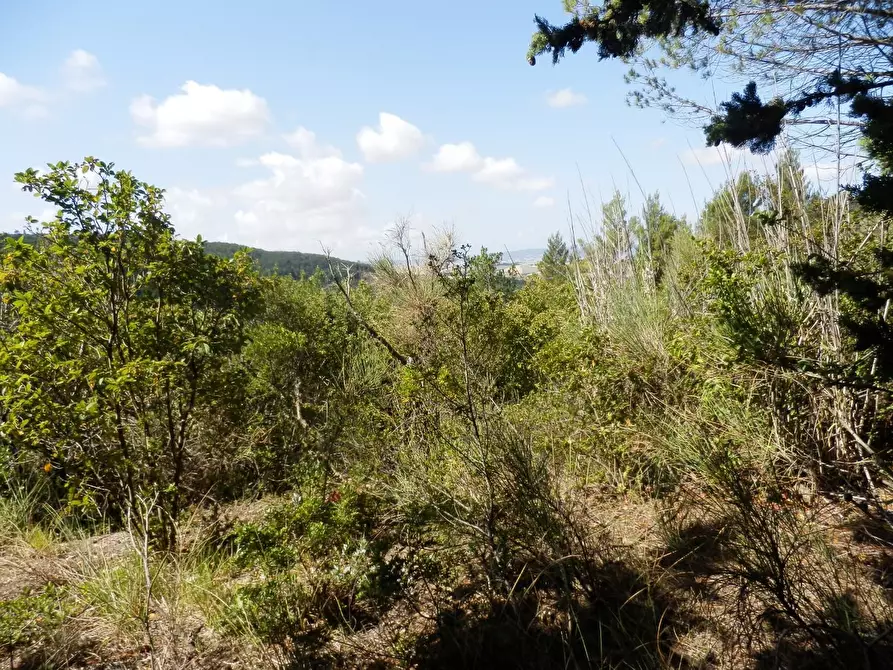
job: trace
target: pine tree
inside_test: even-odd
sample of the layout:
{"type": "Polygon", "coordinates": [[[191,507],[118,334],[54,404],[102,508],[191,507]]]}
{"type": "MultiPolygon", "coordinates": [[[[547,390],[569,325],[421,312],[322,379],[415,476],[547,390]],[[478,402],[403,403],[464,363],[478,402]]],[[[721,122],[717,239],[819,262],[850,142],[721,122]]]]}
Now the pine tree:
{"type": "Polygon", "coordinates": [[[858,0],[842,3],[800,3],[793,7],[780,0],[771,0],[754,7],[746,0],[731,0],[730,4],[700,0],[606,0],[600,5],[588,2],[565,4],[575,15],[567,24],[555,26],[539,16],[535,17],[537,30],[532,39],[527,60],[535,65],[537,55],[549,52],[556,63],[569,51],[575,53],[588,43],[597,45],[600,58],[631,59],[648,52],[649,47],[722,34],[723,30],[736,30],[735,14],[753,14],[759,18],[755,32],[741,37],[742,48],[759,44],[755,52],[739,54],[740,59],[771,69],[783,61],[775,50],[762,57],[766,25],[786,26],[786,21],[795,21],[797,26],[783,32],[787,56],[799,61],[829,35],[834,39],[818,57],[836,62],[834,68],[804,69],[787,100],[780,97],[765,102],[760,98],[756,81],[751,81],[713,114],[704,128],[708,146],[726,143],[762,154],[772,150],[784,128],[807,124],[854,128],[861,135],[862,143],[880,174],[867,174],[860,189],[852,189],[861,206],[872,211],[893,215],[893,69],[893,44],[889,37],[893,13],[887,0],[858,0]],[[814,119],[808,115],[828,105],[849,106],[849,119],[814,119]],[[827,56],[833,47],[834,59],[827,56]]]}
{"type": "MultiPolygon", "coordinates": [[[[819,32],[833,29],[838,48],[837,69],[815,73],[786,99],[778,97],[764,103],[753,80],[723,104],[704,129],[708,145],[715,146],[725,143],[757,153],[772,151],[786,124],[799,123],[803,114],[827,104],[849,105],[850,125],[857,128],[874,173],[866,173],[861,186],[848,189],[863,211],[893,219],[893,69],[893,44],[888,36],[893,13],[887,0],[857,0],[849,3],[800,5],[801,13],[813,12],[819,20],[791,37],[800,51],[807,51],[819,32]],[[844,49],[862,40],[871,48],[871,59],[847,51],[847,62],[843,62],[844,49]],[[869,33],[867,37],[854,36],[843,29],[860,24],[869,33]]],[[[585,2],[569,23],[557,27],[537,16],[537,26],[528,55],[530,63],[535,65],[537,55],[549,52],[556,63],[569,51],[576,54],[587,42],[597,44],[600,58],[632,58],[653,43],[706,34],[717,36],[723,28],[718,4],[700,0],[607,0],[600,6],[585,2]]],[[[881,355],[884,349],[893,350],[893,328],[888,327],[885,312],[893,293],[893,250],[886,248],[866,249],[861,253],[874,258],[846,261],[817,254],[795,268],[800,277],[821,294],[840,291],[858,307],[844,325],[857,342],[858,348],[876,354],[875,368],[889,366],[880,372],[893,380],[893,358],[881,355]]],[[[783,2],[777,7],[770,1],[763,10],[785,9],[783,2]]],[[[777,14],[797,16],[796,7],[777,14]]],[[[777,203],[781,211],[785,203],[777,203]]]]}
{"type": "Polygon", "coordinates": [[[668,253],[671,241],[678,231],[686,227],[685,221],[674,216],[667,212],[660,200],[658,192],[646,197],[641,216],[635,216],[630,221],[630,226],[635,238],[636,250],[645,266],[649,269],[656,284],[661,282],[668,259],[668,253]]]}
{"type": "MultiPolygon", "coordinates": [[[[564,10],[573,16],[566,22],[554,25],[538,16],[527,59],[534,64],[540,55],[550,55],[553,62],[594,42],[601,58],[621,58],[630,67],[623,78],[632,86],[626,97],[631,106],[658,108],[680,120],[702,125],[720,111],[702,99],[688,97],[669,82],[666,73],[696,72],[703,77],[737,77],[744,83],[754,80],[755,86],[776,89],[778,82],[785,82],[786,100],[803,100],[817,91],[816,85],[836,76],[843,80],[889,80],[893,73],[890,68],[890,29],[893,16],[889,0],[850,0],[832,3],[819,0],[563,0],[564,10]]],[[[808,147],[811,155],[858,149],[859,125],[839,116],[836,105],[810,105],[798,111],[807,113],[783,119],[789,144],[808,147]]],[[[772,125],[786,114],[784,103],[766,117],[768,138],[772,136],[772,125]]],[[[756,87],[751,94],[745,91],[741,99],[756,97],[756,87]]]]}
{"type": "Polygon", "coordinates": [[[548,238],[547,248],[542,258],[538,264],[538,268],[542,276],[546,279],[551,281],[563,279],[567,277],[567,267],[570,257],[570,253],[568,248],[560,233],[556,232],[548,238]]]}
{"type": "Polygon", "coordinates": [[[700,232],[714,243],[722,247],[730,247],[743,236],[752,241],[760,236],[759,218],[758,213],[764,205],[764,190],[762,183],[754,173],[746,171],[727,182],[718,190],[706,204],[700,214],[700,232]]]}
{"type": "MultiPolygon", "coordinates": [[[[893,40],[889,39],[893,12],[888,0],[855,0],[843,3],[730,0],[605,0],[602,4],[573,3],[574,19],[562,26],[553,26],[539,17],[528,60],[535,65],[536,55],[547,52],[555,63],[567,52],[575,53],[588,42],[597,45],[600,58],[632,59],[649,52],[655,44],[681,43],[736,29],[736,11],[749,7],[757,18],[754,43],[738,43],[749,63],[766,67],[773,76],[782,55],[800,72],[785,98],[760,99],[757,82],[750,81],[708,118],[704,128],[707,145],[729,144],[761,155],[772,151],[784,130],[818,124],[843,132],[844,127],[855,133],[846,141],[849,148],[858,144],[869,159],[862,164],[866,171],[861,185],[847,188],[863,216],[877,217],[884,226],[893,220],[893,64],[893,40]],[[770,43],[766,50],[746,51],[756,43],[772,42],[760,33],[762,21],[773,31],[789,24],[800,27],[782,36],[784,53],[770,43]],[[802,62],[822,44],[826,46],[814,57],[826,60],[823,68],[803,67],[802,62]],[[817,118],[823,108],[835,109],[834,118],[817,118]],[[720,19],[723,10],[733,18],[724,24],[720,19]]],[[[818,245],[806,260],[791,263],[794,274],[819,295],[836,296],[839,307],[837,323],[854,355],[819,361],[791,361],[778,363],[809,373],[837,391],[874,393],[887,398],[893,391],[893,326],[889,317],[893,297],[893,248],[883,235],[879,241],[866,241],[849,257],[818,245]]],[[[767,199],[773,223],[784,226],[798,218],[796,209],[804,204],[803,170],[790,154],[782,156],[776,196],[767,199]]],[[[889,403],[867,411],[860,430],[866,438],[854,434],[856,459],[866,459],[864,444],[888,445],[892,432],[889,403]]],[[[885,477],[891,477],[889,449],[875,455],[885,477]]],[[[866,491],[875,496],[870,476],[865,477],[866,491]]],[[[750,189],[744,188],[736,195],[748,197],[750,189]]],[[[749,234],[739,230],[739,240],[749,234]]]]}

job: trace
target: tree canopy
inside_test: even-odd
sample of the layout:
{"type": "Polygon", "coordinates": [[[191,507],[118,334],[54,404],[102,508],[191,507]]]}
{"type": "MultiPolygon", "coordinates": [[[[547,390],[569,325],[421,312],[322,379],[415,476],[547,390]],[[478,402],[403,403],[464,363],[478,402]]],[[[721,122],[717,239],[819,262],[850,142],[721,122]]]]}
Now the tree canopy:
{"type": "Polygon", "coordinates": [[[560,233],[557,232],[549,236],[547,243],[547,247],[538,265],[538,269],[543,277],[549,280],[567,278],[567,264],[570,259],[570,253],[568,248],[560,233]]]}
{"type": "MultiPolygon", "coordinates": [[[[310,276],[319,271],[328,276],[330,262],[338,266],[348,264],[360,275],[371,273],[371,266],[366,263],[348,261],[319,254],[295,251],[274,251],[253,248],[240,244],[203,240],[203,247],[208,254],[225,259],[232,259],[241,251],[254,261],[257,270],[263,275],[284,275],[297,279],[303,275],[310,276]]],[[[0,233],[0,243],[10,238],[20,238],[28,245],[40,244],[42,232],[27,232],[25,233],[0,233]]]]}
{"type": "MultiPolygon", "coordinates": [[[[756,80],[748,82],[705,121],[705,143],[714,146],[725,143],[757,153],[771,152],[787,126],[802,120],[813,109],[836,104],[838,130],[843,121],[840,110],[847,104],[849,121],[860,133],[860,142],[867,156],[863,183],[848,189],[863,211],[888,218],[893,217],[893,98],[888,91],[893,84],[893,9],[883,0],[848,0],[841,2],[772,0],[756,3],[745,0],[688,1],[609,0],[598,6],[585,1],[564,3],[574,17],[562,26],[554,26],[538,16],[529,54],[531,65],[539,53],[550,53],[556,64],[568,50],[575,54],[586,42],[597,45],[600,58],[640,58],[651,46],[663,46],[668,53],[678,53],[699,44],[702,33],[722,37],[719,50],[738,59],[741,73],[747,75],[768,67],[775,76],[786,70],[798,72],[786,97],[777,96],[766,102],[760,97],[756,80]]],[[[881,244],[846,259],[820,249],[812,252],[806,261],[792,263],[795,274],[822,296],[840,291],[854,307],[839,322],[855,340],[857,348],[875,358],[869,370],[821,370],[831,384],[876,384],[893,377],[893,360],[885,352],[893,348],[893,332],[887,323],[886,312],[893,289],[893,252],[881,244]]],[[[781,224],[792,217],[782,201],[776,203],[775,220],[781,224]]]]}
{"type": "Polygon", "coordinates": [[[868,93],[885,100],[893,73],[892,37],[893,11],[885,0],[853,0],[831,3],[819,0],[727,0],[660,2],[617,0],[597,4],[587,1],[565,0],[564,6],[573,18],[557,26],[538,16],[527,59],[534,64],[539,54],[549,53],[555,63],[569,51],[575,54],[585,43],[595,43],[601,58],[620,58],[632,65],[626,79],[635,86],[628,100],[637,106],[656,106],[673,115],[684,115],[699,123],[711,123],[716,129],[715,139],[768,150],[783,124],[791,141],[820,149],[860,153],[857,140],[867,120],[857,106],[850,106],[856,117],[849,117],[846,106],[855,102],[856,95],[868,93]],[[718,75],[753,83],[720,109],[682,96],[669,82],[666,74],[684,68],[706,77],[718,75]],[[757,89],[771,87],[776,91],[781,83],[786,91],[785,99],[762,103],[757,89]]]}
{"type": "MultiPolygon", "coordinates": [[[[724,36],[716,48],[738,60],[739,71],[746,76],[762,68],[772,68],[772,76],[779,76],[779,68],[796,68],[800,76],[793,81],[787,97],[776,97],[766,102],[760,97],[756,78],[709,116],[704,126],[707,145],[729,144],[763,154],[773,149],[784,128],[802,121],[812,122],[807,113],[824,106],[837,106],[837,120],[825,120],[825,125],[843,125],[841,106],[849,105],[847,123],[858,129],[868,160],[866,166],[876,168],[854,192],[863,207],[893,213],[893,101],[888,90],[893,84],[893,10],[882,0],[850,0],[841,3],[777,0],[755,3],[746,0],[688,1],[613,0],[597,6],[586,2],[566,2],[564,7],[574,15],[566,24],[555,26],[538,16],[528,56],[533,65],[537,54],[550,53],[556,64],[568,50],[576,54],[587,42],[597,45],[600,58],[641,58],[655,45],[678,55],[687,47],[689,56],[674,63],[686,62],[694,67],[710,67],[693,59],[693,48],[704,45],[701,35],[724,36]]],[[[662,86],[655,78],[651,84],[658,89],[662,86]]]]}

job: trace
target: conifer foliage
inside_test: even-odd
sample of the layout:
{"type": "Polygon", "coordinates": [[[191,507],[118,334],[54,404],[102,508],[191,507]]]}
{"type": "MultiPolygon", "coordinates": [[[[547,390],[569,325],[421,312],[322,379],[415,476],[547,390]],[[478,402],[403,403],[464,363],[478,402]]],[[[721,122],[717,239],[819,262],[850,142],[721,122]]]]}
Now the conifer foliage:
{"type": "MultiPolygon", "coordinates": [[[[888,4],[870,0],[859,0],[837,4],[772,0],[759,10],[765,12],[767,21],[777,20],[773,15],[821,13],[811,31],[802,32],[802,46],[805,51],[816,37],[833,29],[840,33],[840,60],[844,56],[845,26],[855,18],[882,29],[869,39],[880,57],[859,66],[860,75],[842,75],[841,66],[829,75],[817,75],[806,89],[801,89],[787,99],[777,97],[766,102],[759,96],[756,82],[750,81],[714,114],[704,129],[707,145],[716,146],[725,143],[757,153],[771,152],[788,123],[795,123],[804,112],[823,105],[849,105],[850,122],[859,128],[870,168],[866,173],[860,186],[849,187],[855,201],[866,212],[885,217],[893,217],[893,96],[889,93],[893,82],[893,43],[888,36],[893,16],[888,4]]],[[[701,31],[717,34],[730,9],[727,2],[612,2],[597,6],[586,3],[571,3],[575,18],[559,28],[536,16],[537,31],[531,41],[529,60],[533,65],[537,54],[549,52],[556,64],[568,49],[575,54],[587,41],[596,44],[601,58],[628,58],[648,48],[656,40],[666,40],[701,31]]],[[[860,257],[846,260],[814,252],[807,262],[793,265],[798,275],[817,292],[825,294],[840,290],[854,307],[841,322],[861,348],[876,358],[871,374],[893,374],[893,366],[882,353],[893,345],[885,314],[893,286],[893,252],[886,248],[866,249],[860,257]]],[[[746,0],[732,2],[731,10],[744,11],[746,0]]]]}
{"type": "Polygon", "coordinates": [[[567,276],[567,265],[570,259],[570,252],[560,233],[556,232],[548,238],[546,251],[538,264],[538,269],[543,277],[550,280],[563,278],[567,276]]]}

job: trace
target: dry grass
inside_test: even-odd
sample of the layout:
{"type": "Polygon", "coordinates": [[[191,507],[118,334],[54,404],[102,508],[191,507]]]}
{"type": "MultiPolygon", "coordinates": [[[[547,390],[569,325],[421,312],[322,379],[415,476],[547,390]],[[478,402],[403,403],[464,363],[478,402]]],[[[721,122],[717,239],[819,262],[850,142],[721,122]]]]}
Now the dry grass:
{"type": "MultiPolygon", "coordinates": [[[[374,622],[335,630],[321,657],[340,667],[490,667],[487,663],[514,658],[518,667],[551,668],[562,658],[582,668],[599,657],[610,667],[698,668],[833,667],[836,656],[825,656],[814,640],[801,639],[794,629],[774,630],[778,607],[769,592],[741,586],[742,546],[735,542],[735,508],[726,501],[705,496],[704,486],[681,489],[673,502],[634,495],[609,495],[592,487],[570,490],[576,520],[611,553],[589,576],[598,586],[596,603],[579,598],[569,610],[560,590],[521,578],[509,596],[489,601],[478,583],[416,584],[374,622]],[[620,635],[629,645],[625,655],[609,644],[620,635]],[[660,654],[635,654],[653,644],[660,654]],[[643,623],[652,615],[658,624],[653,630],[643,623]],[[591,648],[597,639],[606,647],[591,648]]],[[[37,589],[48,582],[63,585],[73,615],[47,635],[40,649],[31,649],[31,658],[52,667],[189,668],[281,666],[296,663],[301,651],[263,646],[252,633],[251,621],[234,621],[228,604],[243,579],[226,556],[199,542],[174,555],[150,556],[151,592],[147,596],[143,559],[127,532],[59,542],[49,551],[6,544],[3,568],[28,579],[21,582],[37,589]]],[[[838,609],[852,601],[862,622],[850,621],[851,629],[869,635],[870,653],[885,654],[886,627],[893,618],[889,602],[893,553],[877,539],[883,528],[867,526],[859,514],[835,501],[805,507],[799,500],[780,505],[762,500],[752,513],[771,515],[775,535],[811,540],[798,543],[789,578],[796,582],[797,605],[804,616],[819,616],[817,605],[839,594],[838,609]]],[[[194,527],[188,535],[199,538],[204,531],[194,527]]]]}
{"type": "Polygon", "coordinates": [[[209,545],[209,529],[193,527],[182,531],[192,537],[204,537],[175,554],[143,553],[138,534],[125,532],[65,539],[47,529],[31,525],[18,536],[8,535],[0,550],[2,573],[0,604],[25,598],[51,585],[60,587],[58,604],[67,614],[57,627],[42,632],[42,637],[29,647],[18,648],[9,662],[40,667],[150,667],[154,669],[187,667],[254,667],[263,655],[245,622],[230,621],[230,600],[238,578],[228,557],[209,545]],[[47,538],[35,546],[33,537],[47,538]]]}

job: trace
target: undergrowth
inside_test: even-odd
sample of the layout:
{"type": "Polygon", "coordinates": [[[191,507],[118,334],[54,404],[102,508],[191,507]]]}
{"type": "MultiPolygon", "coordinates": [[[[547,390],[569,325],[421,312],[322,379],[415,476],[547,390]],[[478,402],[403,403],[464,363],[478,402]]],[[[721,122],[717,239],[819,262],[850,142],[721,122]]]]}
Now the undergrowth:
{"type": "MultiPolygon", "coordinates": [[[[78,359],[77,348],[119,337],[100,319],[83,323],[92,340],[50,342],[39,320],[56,318],[64,294],[43,283],[44,253],[93,285],[91,310],[118,309],[102,289],[103,257],[91,236],[56,236],[53,248],[11,245],[7,292],[39,288],[2,308],[3,337],[32,338],[47,356],[0,360],[0,371],[11,385],[28,365],[29,401],[4,418],[0,548],[0,644],[13,667],[81,667],[100,659],[110,667],[180,667],[659,668],[883,668],[893,663],[893,523],[890,516],[890,392],[882,350],[865,345],[866,300],[815,288],[818,249],[833,259],[861,248],[856,269],[883,278],[888,222],[863,214],[845,194],[829,197],[808,190],[794,155],[786,155],[776,176],[747,178],[753,216],[733,206],[741,180],[725,184],[696,226],[668,214],[655,196],[633,217],[620,195],[573,228],[584,231],[537,276],[522,280],[499,267],[500,255],[459,245],[449,234],[420,240],[401,222],[367,281],[357,283],[346,268],[330,267],[330,278],[259,278],[244,264],[218,265],[190,247],[192,276],[179,278],[177,246],[164,226],[152,232],[124,216],[169,282],[198,291],[195,277],[211,276],[220,292],[172,302],[164,324],[145,302],[134,315],[143,356],[125,360],[112,347],[78,359]],[[52,394],[57,421],[29,424],[40,393],[52,394]],[[33,312],[40,295],[55,307],[33,312]]],[[[159,289],[133,268],[116,276],[141,300],[159,289]]],[[[146,209],[159,209],[151,191],[139,192],[146,209]]],[[[871,316],[885,324],[885,304],[871,316]]]]}

